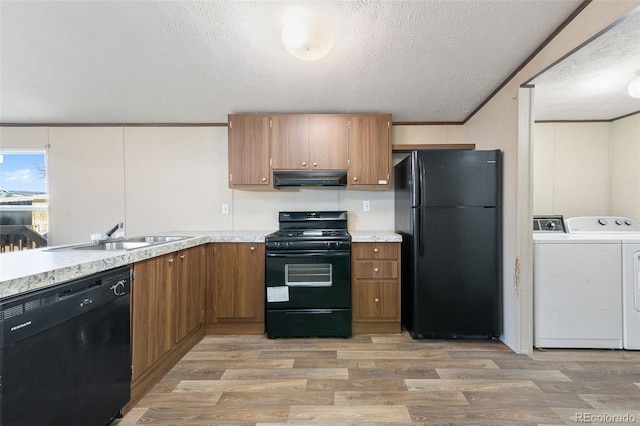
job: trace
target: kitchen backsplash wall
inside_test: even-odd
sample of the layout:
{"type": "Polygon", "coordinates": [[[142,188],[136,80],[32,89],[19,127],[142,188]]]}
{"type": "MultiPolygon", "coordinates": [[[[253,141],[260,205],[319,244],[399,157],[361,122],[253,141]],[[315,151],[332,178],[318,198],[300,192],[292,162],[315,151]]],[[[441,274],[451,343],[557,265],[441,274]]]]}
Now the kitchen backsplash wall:
{"type": "MultiPolygon", "coordinates": [[[[124,221],[127,235],[196,230],[277,230],[277,213],[282,210],[349,210],[349,228],[353,230],[394,230],[393,191],[361,191],[331,188],[288,188],[266,191],[243,191],[228,189],[227,127],[112,126],[108,127],[37,127],[0,127],[0,146],[4,149],[23,150],[48,148],[48,177],[50,200],[50,245],[56,245],[88,241],[91,233],[104,232],[118,221],[124,221]],[[229,204],[231,214],[222,214],[222,203],[229,204]],[[370,211],[363,211],[364,200],[370,201],[370,211]]],[[[464,143],[461,125],[413,125],[393,127],[393,143],[464,143]]]]}

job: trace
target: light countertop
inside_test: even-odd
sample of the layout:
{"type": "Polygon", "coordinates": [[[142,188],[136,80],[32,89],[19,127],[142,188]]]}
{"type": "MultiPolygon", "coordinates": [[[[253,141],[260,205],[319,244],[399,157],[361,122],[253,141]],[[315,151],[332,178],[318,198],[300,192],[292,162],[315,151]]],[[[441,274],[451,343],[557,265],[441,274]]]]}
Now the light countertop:
{"type": "MultiPolygon", "coordinates": [[[[184,249],[208,243],[224,242],[243,243],[263,243],[266,235],[274,231],[175,231],[164,235],[190,236],[190,238],[162,244],[158,244],[129,251],[90,251],[86,250],[66,251],[48,251],[49,248],[36,249],[0,254],[0,299],[60,283],[117,267],[130,264],[184,249]]],[[[401,242],[401,236],[389,231],[350,231],[353,242],[401,242]]]]}

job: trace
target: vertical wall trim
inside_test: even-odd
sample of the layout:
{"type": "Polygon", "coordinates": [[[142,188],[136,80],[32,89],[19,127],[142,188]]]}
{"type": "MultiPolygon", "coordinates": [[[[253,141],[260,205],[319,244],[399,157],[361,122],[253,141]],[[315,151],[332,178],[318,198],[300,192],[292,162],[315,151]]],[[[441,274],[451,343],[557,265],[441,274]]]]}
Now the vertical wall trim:
{"type": "Polygon", "coordinates": [[[523,354],[531,353],[533,349],[533,241],[532,230],[533,198],[532,184],[533,178],[533,133],[534,89],[530,87],[521,87],[518,93],[518,138],[517,161],[516,235],[516,265],[514,265],[514,271],[516,298],[516,352],[523,354]]]}
{"type": "Polygon", "coordinates": [[[123,199],[124,215],[124,219],[123,217],[124,225],[125,234],[128,221],[127,196],[126,163],[126,156],[125,133],[125,128],[123,125],[121,128],[122,157],[123,165],[123,193],[124,201],[123,199]]]}

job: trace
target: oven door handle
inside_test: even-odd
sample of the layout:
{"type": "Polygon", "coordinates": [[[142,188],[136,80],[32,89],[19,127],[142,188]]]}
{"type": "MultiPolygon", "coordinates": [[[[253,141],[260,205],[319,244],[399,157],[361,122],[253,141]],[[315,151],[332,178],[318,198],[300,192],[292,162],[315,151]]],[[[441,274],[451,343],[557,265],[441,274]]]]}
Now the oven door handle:
{"type": "Polygon", "coordinates": [[[266,257],[296,258],[311,257],[341,257],[350,256],[350,251],[331,251],[329,252],[299,252],[293,253],[289,252],[285,253],[271,253],[267,252],[266,257]]]}

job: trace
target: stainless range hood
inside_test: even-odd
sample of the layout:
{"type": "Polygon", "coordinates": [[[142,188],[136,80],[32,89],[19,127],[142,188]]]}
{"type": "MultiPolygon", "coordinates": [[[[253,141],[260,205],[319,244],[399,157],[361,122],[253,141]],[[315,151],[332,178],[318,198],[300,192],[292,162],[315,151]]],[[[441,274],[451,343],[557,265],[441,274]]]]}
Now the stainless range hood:
{"type": "Polygon", "coordinates": [[[347,174],[346,170],[335,170],[321,171],[314,170],[310,171],[273,171],[274,187],[301,186],[346,186],[347,180],[347,174]]]}

